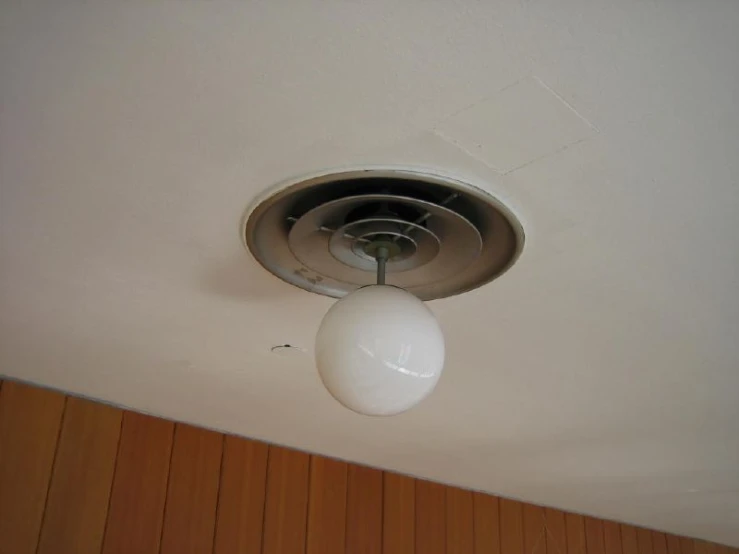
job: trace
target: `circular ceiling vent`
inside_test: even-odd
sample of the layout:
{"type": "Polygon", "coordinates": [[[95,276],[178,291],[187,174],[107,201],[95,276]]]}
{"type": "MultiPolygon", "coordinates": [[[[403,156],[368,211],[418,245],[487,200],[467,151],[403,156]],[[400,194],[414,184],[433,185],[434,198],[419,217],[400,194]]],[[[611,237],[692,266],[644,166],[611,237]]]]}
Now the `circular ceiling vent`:
{"type": "Polygon", "coordinates": [[[375,283],[377,265],[375,251],[379,246],[386,247],[389,253],[386,265],[387,283],[407,290],[423,300],[437,299],[471,290],[494,279],[511,266],[522,249],[524,238],[522,227],[509,210],[493,197],[476,187],[440,176],[404,170],[378,170],[349,171],[324,175],[295,183],[278,191],[256,205],[245,220],[244,238],[247,248],[267,270],[287,282],[309,291],[333,297],[341,297],[361,287],[375,283]]]}

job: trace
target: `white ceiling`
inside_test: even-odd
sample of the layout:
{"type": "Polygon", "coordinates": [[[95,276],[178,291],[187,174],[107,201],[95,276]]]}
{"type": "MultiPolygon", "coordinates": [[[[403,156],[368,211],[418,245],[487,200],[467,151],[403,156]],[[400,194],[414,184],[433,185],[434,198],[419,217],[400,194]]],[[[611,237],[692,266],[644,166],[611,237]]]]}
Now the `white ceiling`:
{"type": "Polygon", "coordinates": [[[739,3],[732,1],[608,1],[256,2],[177,0],[94,2],[3,2],[0,8],[0,373],[156,414],[477,489],[739,546],[739,53],[739,3]],[[432,302],[448,339],[448,367],[435,394],[417,409],[392,419],[364,418],[342,409],[321,386],[311,360],[312,337],[331,300],[292,288],[266,273],[244,252],[238,230],[243,211],[268,186],[304,174],[370,164],[390,164],[438,171],[470,180],[507,201],[526,225],[527,243],[520,261],[498,281],[461,297],[432,302]],[[302,346],[306,354],[281,358],[269,349],[284,342],[302,346]]]}

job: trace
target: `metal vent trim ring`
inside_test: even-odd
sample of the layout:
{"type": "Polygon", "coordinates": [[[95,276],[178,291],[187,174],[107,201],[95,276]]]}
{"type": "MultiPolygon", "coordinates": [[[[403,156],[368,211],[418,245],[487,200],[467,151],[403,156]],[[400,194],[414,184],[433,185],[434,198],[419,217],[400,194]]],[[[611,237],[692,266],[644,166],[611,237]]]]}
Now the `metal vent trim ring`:
{"type": "Polygon", "coordinates": [[[387,265],[387,283],[404,288],[424,300],[443,298],[474,289],[500,276],[515,263],[523,248],[524,232],[520,223],[510,210],[493,196],[475,186],[444,176],[414,170],[378,168],[340,171],[286,183],[259,199],[245,214],[242,226],[242,238],[247,249],[264,268],[286,282],[314,293],[339,298],[360,287],[374,283],[376,263],[366,249],[376,239],[397,245],[387,265]]]}

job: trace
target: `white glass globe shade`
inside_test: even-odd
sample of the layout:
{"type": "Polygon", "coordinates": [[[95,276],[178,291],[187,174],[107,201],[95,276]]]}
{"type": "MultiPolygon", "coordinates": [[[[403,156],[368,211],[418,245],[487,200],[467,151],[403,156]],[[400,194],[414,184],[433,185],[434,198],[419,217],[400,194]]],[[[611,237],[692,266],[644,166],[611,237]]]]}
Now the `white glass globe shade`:
{"type": "Polygon", "coordinates": [[[412,294],[396,287],[384,285],[374,285],[362,288],[346,296],[334,304],[324,317],[317,335],[315,351],[317,367],[322,381],[332,396],[347,408],[364,415],[392,415],[405,411],[422,401],[434,388],[442,373],[445,351],[443,335],[436,319],[424,303],[412,294]]]}

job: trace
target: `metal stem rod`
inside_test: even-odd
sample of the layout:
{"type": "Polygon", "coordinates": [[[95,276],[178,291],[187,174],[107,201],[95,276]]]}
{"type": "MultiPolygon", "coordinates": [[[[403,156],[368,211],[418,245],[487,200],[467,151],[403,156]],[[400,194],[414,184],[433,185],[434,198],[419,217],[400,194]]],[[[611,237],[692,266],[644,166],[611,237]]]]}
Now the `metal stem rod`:
{"type": "Polygon", "coordinates": [[[386,268],[386,264],[389,254],[388,248],[384,246],[378,247],[375,255],[377,263],[377,285],[385,285],[386,268]]]}

